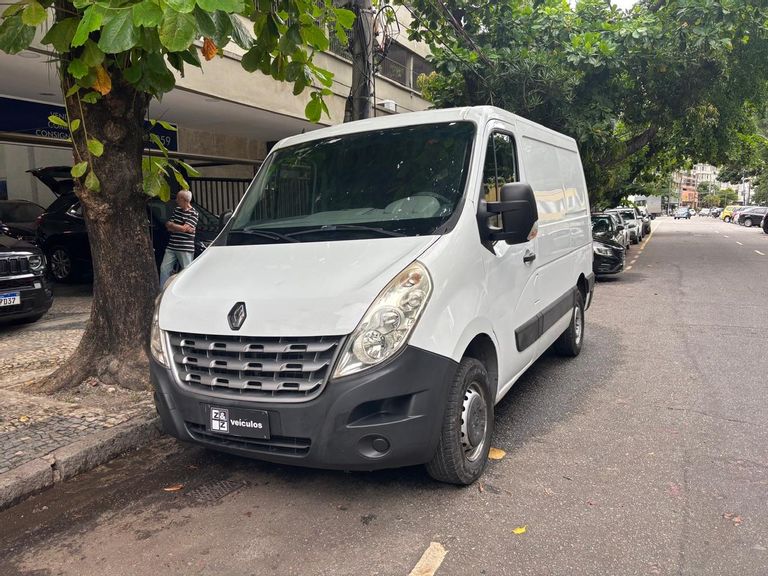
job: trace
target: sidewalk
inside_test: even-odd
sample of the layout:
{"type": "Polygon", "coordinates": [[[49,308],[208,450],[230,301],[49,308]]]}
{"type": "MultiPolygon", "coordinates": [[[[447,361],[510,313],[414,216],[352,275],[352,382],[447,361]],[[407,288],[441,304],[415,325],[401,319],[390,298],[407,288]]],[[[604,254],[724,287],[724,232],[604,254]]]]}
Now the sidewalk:
{"type": "Polygon", "coordinates": [[[90,304],[90,295],[68,291],[56,300],[50,312],[37,323],[24,326],[0,326],[0,510],[10,506],[27,496],[103,463],[124,452],[146,443],[159,435],[151,393],[122,390],[87,381],[75,389],[51,397],[30,394],[25,391],[27,383],[49,373],[68,357],[77,345],[81,336],[90,304]]]}

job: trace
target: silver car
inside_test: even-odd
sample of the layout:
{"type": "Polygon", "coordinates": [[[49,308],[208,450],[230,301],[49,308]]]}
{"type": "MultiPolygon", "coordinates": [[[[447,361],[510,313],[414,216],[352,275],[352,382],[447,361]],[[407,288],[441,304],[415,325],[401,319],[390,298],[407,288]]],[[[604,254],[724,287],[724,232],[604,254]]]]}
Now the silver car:
{"type": "Polygon", "coordinates": [[[644,236],[642,219],[636,209],[631,207],[618,207],[605,212],[617,214],[623,219],[629,232],[630,239],[633,244],[636,244],[642,241],[644,236]]]}

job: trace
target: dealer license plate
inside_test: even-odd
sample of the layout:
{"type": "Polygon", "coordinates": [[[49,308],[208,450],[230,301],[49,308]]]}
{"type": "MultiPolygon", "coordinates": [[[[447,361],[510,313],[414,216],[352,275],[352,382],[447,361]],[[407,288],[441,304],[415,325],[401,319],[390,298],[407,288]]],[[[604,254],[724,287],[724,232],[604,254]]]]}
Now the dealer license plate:
{"type": "Polygon", "coordinates": [[[270,439],[268,414],[266,411],[208,406],[208,412],[209,416],[207,426],[208,431],[219,434],[265,439],[270,439]]]}
{"type": "Polygon", "coordinates": [[[21,303],[20,292],[9,292],[7,293],[0,293],[0,306],[8,306],[17,305],[21,303]]]}

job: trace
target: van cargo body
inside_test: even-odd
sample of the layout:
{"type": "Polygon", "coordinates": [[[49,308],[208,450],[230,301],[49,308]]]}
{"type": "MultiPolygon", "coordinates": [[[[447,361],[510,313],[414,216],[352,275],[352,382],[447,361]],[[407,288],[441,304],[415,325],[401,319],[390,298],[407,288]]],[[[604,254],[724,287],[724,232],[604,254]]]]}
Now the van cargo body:
{"type": "Polygon", "coordinates": [[[272,150],[240,204],[211,247],[164,288],[153,318],[151,377],[164,430],[180,439],[240,455],[276,462],[326,468],[367,470],[424,464],[435,479],[466,485],[478,478],[485,466],[493,427],[493,408],[523,373],[551,345],[564,355],[577,356],[583,343],[584,317],[594,285],[590,211],[582,166],[574,140],[494,107],[476,107],[397,115],[336,126],[285,139],[272,150]]]}

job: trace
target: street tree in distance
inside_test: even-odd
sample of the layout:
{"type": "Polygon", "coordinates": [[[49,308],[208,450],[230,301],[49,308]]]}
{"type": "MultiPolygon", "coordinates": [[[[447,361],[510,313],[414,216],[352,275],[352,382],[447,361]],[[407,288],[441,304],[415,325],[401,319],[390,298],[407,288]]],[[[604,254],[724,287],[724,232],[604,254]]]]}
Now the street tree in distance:
{"type": "Polygon", "coordinates": [[[294,95],[312,89],[305,115],[316,122],[327,109],[323,97],[329,94],[333,74],[313,64],[314,53],[329,48],[328,30],[332,26],[340,37],[353,25],[354,13],[321,0],[21,0],[4,9],[0,26],[0,50],[13,55],[29,47],[38,29],[45,33],[41,42],[55,52],[67,114],[66,120],[56,120],[69,129],[73,146],[75,191],[81,203],[93,257],[94,296],[90,319],[76,352],[58,371],[38,385],[47,392],[79,384],[88,377],[134,389],[148,386],[147,346],[154,300],[158,292],[158,279],[146,224],[145,204],[149,196],[170,197],[168,178],[176,178],[182,186],[193,170],[183,163],[174,164],[162,157],[141,157],[145,144],[144,123],[150,102],[175,88],[174,70],[183,75],[185,66],[202,67],[202,60],[212,60],[231,41],[246,51],[241,62],[244,69],[293,84],[294,95]]]}
{"type": "Polygon", "coordinates": [[[575,4],[558,0],[499,0],[491,3],[468,0],[399,0],[415,13],[410,37],[430,43],[437,72],[419,81],[425,95],[439,107],[493,104],[571,136],[578,141],[592,199],[604,198],[610,204],[622,197],[627,185],[649,174],[666,174],[695,157],[717,165],[726,162],[754,113],[768,102],[768,67],[764,66],[768,45],[768,4],[751,0],[639,0],[628,12],[602,0],[578,0],[575,4]]]}

